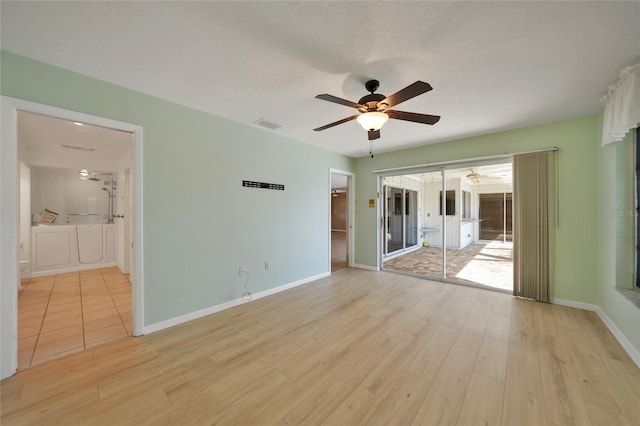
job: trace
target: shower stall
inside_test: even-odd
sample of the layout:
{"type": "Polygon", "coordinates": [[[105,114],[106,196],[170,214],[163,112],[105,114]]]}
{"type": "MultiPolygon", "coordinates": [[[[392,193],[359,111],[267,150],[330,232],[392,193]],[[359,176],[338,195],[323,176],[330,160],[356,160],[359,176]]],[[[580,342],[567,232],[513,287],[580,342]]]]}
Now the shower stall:
{"type": "Polygon", "coordinates": [[[114,206],[116,194],[116,183],[115,178],[113,174],[105,175],[105,176],[109,176],[109,180],[105,180],[102,189],[104,191],[108,194],[108,203],[107,224],[114,224],[114,206]]]}
{"type": "MultiPolygon", "coordinates": [[[[117,261],[117,227],[115,223],[117,176],[116,172],[90,172],[86,170],[49,168],[34,166],[32,170],[31,189],[31,212],[33,216],[30,234],[30,268],[31,276],[113,266],[117,261]],[[47,222],[33,220],[41,216],[39,211],[51,211],[56,213],[56,218],[47,222]]],[[[24,276],[30,276],[26,270],[24,276]]]]}

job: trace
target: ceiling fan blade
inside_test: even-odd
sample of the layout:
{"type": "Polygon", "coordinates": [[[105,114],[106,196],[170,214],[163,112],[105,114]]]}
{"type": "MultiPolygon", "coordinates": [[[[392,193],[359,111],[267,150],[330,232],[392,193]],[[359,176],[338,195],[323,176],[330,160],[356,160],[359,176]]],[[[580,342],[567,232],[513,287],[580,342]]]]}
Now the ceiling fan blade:
{"type": "Polygon", "coordinates": [[[319,99],[331,102],[358,109],[367,109],[364,106],[351,101],[327,94],[321,94],[316,96],[317,99],[319,99]]]}
{"type": "Polygon", "coordinates": [[[321,131],[338,125],[341,124],[348,122],[357,118],[359,114],[357,114],[343,119],[323,126],[313,129],[315,131],[321,131]]]}
{"type": "Polygon", "coordinates": [[[369,130],[368,133],[368,140],[372,140],[379,139],[380,137],[380,130],[369,130]]]}
{"type": "Polygon", "coordinates": [[[440,116],[408,112],[401,111],[395,110],[386,110],[385,112],[390,118],[432,125],[436,123],[440,120],[440,116]]]}
{"type": "Polygon", "coordinates": [[[395,93],[391,95],[379,102],[379,104],[386,104],[384,108],[389,108],[408,100],[419,95],[427,92],[432,90],[432,86],[425,82],[420,81],[416,81],[416,82],[395,93]]]}

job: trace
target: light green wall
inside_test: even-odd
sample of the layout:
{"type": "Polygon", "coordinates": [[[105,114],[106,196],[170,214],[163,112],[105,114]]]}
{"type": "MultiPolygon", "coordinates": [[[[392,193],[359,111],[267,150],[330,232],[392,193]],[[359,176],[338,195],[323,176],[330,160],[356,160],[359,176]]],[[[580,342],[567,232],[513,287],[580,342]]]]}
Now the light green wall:
{"type": "MultiPolygon", "coordinates": [[[[372,159],[367,157],[356,160],[357,187],[356,192],[356,263],[376,266],[376,211],[367,207],[367,199],[376,198],[376,177],[372,174],[373,170],[525,151],[558,146],[559,223],[556,232],[555,257],[555,282],[554,297],[588,303],[596,303],[598,225],[597,182],[597,117],[587,117],[574,120],[469,138],[377,155],[372,159]]],[[[385,139],[375,142],[382,146],[385,139]]]]}
{"type": "Polygon", "coordinates": [[[619,289],[628,289],[633,287],[634,249],[634,207],[633,178],[634,174],[633,143],[634,136],[630,133],[623,141],[598,148],[599,200],[599,279],[597,283],[597,304],[616,325],[634,347],[640,353],[640,308],[632,303],[619,289]]]}
{"type": "Polygon", "coordinates": [[[0,69],[1,94],[144,126],[145,324],[150,324],[238,298],[242,286],[237,267],[243,264],[250,272],[249,288],[256,292],[328,271],[328,168],[356,171],[356,264],[376,265],[376,214],[367,205],[368,198],[376,198],[376,180],[372,170],[559,146],[559,226],[556,233],[556,269],[554,297],[599,305],[638,350],[640,350],[640,310],[615,289],[616,280],[623,280],[630,261],[615,253],[628,244],[625,239],[629,220],[606,216],[604,210],[626,208],[628,192],[620,182],[625,182],[629,158],[628,143],[599,148],[601,117],[590,117],[415,148],[353,160],[255,128],[235,123],[166,101],[2,51],[0,69]],[[285,192],[243,189],[240,185],[242,178],[286,184],[285,192]],[[264,260],[271,261],[271,271],[264,272],[264,260]]]}
{"type": "Polygon", "coordinates": [[[151,324],[238,298],[243,290],[238,268],[243,265],[250,272],[249,289],[256,292],[328,272],[329,186],[329,168],[352,171],[352,159],[279,136],[277,131],[265,131],[230,121],[3,51],[1,58],[1,94],[143,126],[144,146],[143,156],[145,311],[145,325],[151,324]],[[285,191],[249,189],[240,187],[243,179],[285,184],[285,191]],[[266,272],[264,263],[270,261],[270,271],[266,272]]]}

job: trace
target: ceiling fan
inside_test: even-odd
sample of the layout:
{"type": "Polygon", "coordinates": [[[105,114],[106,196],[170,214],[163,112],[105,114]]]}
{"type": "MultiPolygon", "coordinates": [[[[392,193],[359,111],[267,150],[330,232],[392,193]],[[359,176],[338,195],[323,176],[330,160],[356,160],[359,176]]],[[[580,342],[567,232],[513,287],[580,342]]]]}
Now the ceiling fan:
{"type": "Polygon", "coordinates": [[[484,175],[477,173],[477,169],[469,169],[470,173],[468,173],[465,177],[471,181],[473,183],[478,184],[480,183],[480,179],[493,179],[502,180],[502,176],[496,176],[484,175]]]}
{"type": "Polygon", "coordinates": [[[389,118],[432,125],[439,121],[440,116],[400,111],[388,109],[394,106],[431,90],[432,86],[419,80],[390,96],[375,93],[379,86],[379,80],[370,80],[365,83],[365,89],[371,93],[361,98],[357,103],[327,94],[319,94],[316,98],[350,107],[357,109],[360,113],[332,123],[314,129],[314,131],[321,131],[356,119],[367,132],[369,141],[380,138],[380,129],[389,118]]]}

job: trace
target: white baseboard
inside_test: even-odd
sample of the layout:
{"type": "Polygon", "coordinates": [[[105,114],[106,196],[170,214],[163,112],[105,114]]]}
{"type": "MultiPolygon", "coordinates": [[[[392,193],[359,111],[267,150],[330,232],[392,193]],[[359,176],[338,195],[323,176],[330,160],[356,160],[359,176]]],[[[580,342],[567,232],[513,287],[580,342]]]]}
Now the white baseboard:
{"type": "Polygon", "coordinates": [[[583,309],[595,312],[600,318],[624,349],[632,359],[636,365],[640,368],[640,351],[631,344],[631,343],[615,324],[598,305],[562,299],[553,298],[553,303],[565,306],[583,309]]]}
{"type": "Polygon", "coordinates": [[[361,264],[354,264],[350,266],[352,267],[367,270],[379,272],[380,271],[379,268],[372,266],[361,264]]]}
{"type": "Polygon", "coordinates": [[[576,308],[585,310],[597,312],[599,306],[592,304],[565,299],[553,298],[552,303],[564,306],[576,308]]]}
{"type": "MultiPolygon", "coordinates": [[[[206,316],[249,302],[244,302],[241,298],[237,298],[230,301],[226,302],[196,311],[166,320],[149,325],[143,327],[143,334],[149,334],[187,322],[206,316]]],[[[316,275],[260,292],[252,294],[252,301],[296,287],[305,284],[330,276],[329,272],[316,275]]]]}
{"type": "Polygon", "coordinates": [[[56,269],[40,270],[31,271],[27,278],[44,276],[67,273],[83,271],[101,268],[106,268],[116,266],[118,266],[117,262],[94,263],[85,265],[79,265],[71,267],[65,268],[56,269]]]}

